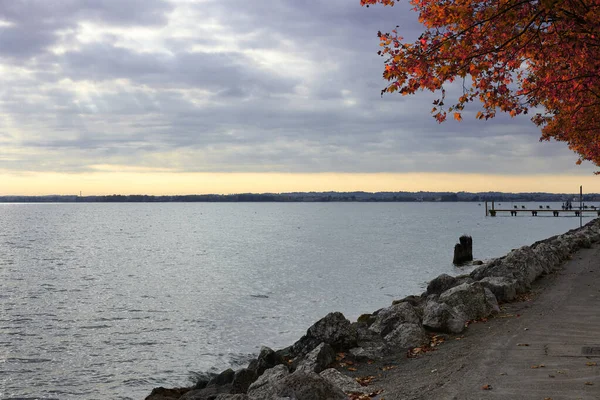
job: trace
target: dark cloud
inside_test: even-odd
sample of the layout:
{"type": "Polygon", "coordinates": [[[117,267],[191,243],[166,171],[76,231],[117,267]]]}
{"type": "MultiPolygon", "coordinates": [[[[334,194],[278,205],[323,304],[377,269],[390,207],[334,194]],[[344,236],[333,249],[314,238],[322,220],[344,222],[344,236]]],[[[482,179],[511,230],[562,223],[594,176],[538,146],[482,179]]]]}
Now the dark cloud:
{"type": "Polygon", "coordinates": [[[88,22],[113,26],[160,26],[166,24],[169,11],[173,11],[173,5],[165,0],[22,0],[18,1],[4,0],[0,2],[0,19],[10,25],[0,29],[0,55],[21,59],[39,56],[50,46],[57,43],[60,39],[58,33],[77,28],[78,24],[88,22]]]}
{"type": "Polygon", "coordinates": [[[296,82],[282,79],[276,75],[252,66],[252,60],[242,54],[223,52],[219,53],[203,52],[182,52],[171,56],[163,54],[136,52],[132,50],[108,45],[97,44],[85,47],[85,50],[69,52],[54,59],[63,66],[62,76],[78,81],[83,80],[103,81],[124,78],[136,83],[159,87],[200,88],[219,93],[224,96],[233,96],[246,97],[256,92],[274,94],[292,91],[296,82]]]}
{"type": "Polygon", "coordinates": [[[57,29],[63,29],[71,27],[83,22],[95,22],[104,24],[126,26],[147,26],[164,25],[167,20],[167,14],[173,10],[173,4],[166,0],[20,0],[16,1],[4,0],[0,2],[0,17],[4,20],[20,26],[37,27],[51,27],[57,29]]]}

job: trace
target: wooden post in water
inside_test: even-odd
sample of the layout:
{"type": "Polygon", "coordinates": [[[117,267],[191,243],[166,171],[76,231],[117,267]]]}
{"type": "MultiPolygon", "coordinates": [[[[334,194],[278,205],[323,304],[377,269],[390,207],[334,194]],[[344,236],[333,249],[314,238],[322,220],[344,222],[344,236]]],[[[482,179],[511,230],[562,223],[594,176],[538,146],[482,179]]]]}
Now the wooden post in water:
{"type": "Polygon", "coordinates": [[[473,260],[472,249],[472,237],[467,235],[462,235],[459,239],[459,243],[455,245],[454,251],[453,264],[457,265],[461,265],[465,263],[473,260]]]}
{"type": "Polygon", "coordinates": [[[485,201],[485,215],[487,218],[488,214],[488,201],[485,201]]]}

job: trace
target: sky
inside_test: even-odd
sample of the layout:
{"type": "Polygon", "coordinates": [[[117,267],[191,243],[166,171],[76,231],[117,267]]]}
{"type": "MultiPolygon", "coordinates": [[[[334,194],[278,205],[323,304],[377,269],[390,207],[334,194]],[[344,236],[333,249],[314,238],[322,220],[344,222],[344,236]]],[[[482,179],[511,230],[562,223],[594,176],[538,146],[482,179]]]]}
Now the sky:
{"type": "Polygon", "coordinates": [[[417,38],[421,28],[405,1],[394,7],[360,7],[360,0],[0,0],[0,194],[165,194],[275,192],[321,190],[410,191],[429,190],[578,192],[581,183],[587,192],[600,192],[599,179],[592,164],[575,165],[577,158],[564,143],[539,142],[540,130],[525,116],[514,118],[503,115],[488,121],[475,120],[476,106],[465,109],[463,122],[449,121],[439,125],[429,114],[435,94],[421,92],[414,96],[380,95],[386,83],[381,77],[385,60],[378,55],[377,31],[391,31],[396,25],[407,40],[417,38]]]}

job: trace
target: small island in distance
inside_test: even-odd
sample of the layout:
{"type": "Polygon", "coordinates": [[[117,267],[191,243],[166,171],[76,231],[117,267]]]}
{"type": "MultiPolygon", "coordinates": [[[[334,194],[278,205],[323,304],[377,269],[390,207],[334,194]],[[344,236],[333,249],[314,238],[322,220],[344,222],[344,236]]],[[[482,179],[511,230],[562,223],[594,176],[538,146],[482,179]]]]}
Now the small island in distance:
{"type": "MultiPolygon", "coordinates": [[[[53,203],[57,202],[66,203],[106,202],[482,202],[486,201],[537,202],[560,202],[568,200],[579,201],[579,194],[562,194],[538,192],[524,193],[480,192],[476,193],[466,192],[372,192],[355,191],[357,192],[306,192],[272,193],[210,194],[178,195],[96,195],[92,196],[70,195],[58,195],[24,196],[20,195],[0,196],[0,203],[53,203]]],[[[600,194],[596,193],[583,194],[583,202],[600,201],[600,194]]]]}

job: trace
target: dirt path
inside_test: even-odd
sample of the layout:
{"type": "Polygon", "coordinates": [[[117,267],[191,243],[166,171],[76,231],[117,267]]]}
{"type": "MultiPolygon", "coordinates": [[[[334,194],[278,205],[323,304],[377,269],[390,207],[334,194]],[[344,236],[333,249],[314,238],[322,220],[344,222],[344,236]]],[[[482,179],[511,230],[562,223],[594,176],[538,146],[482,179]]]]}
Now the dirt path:
{"type": "Polygon", "coordinates": [[[444,400],[495,399],[551,400],[572,399],[600,399],[600,247],[596,244],[593,248],[580,250],[560,270],[537,281],[530,295],[522,297],[522,301],[503,305],[501,314],[487,321],[471,324],[463,336],[448,336],[439,349],[409,360],[405,354],[397,354],[374,364],[365,363],[346,367],[357,371],[344,371],[355,376],[375,376],[369,388],[385,390],[374,398],[379,400],[414,399],[444,400]]]}

